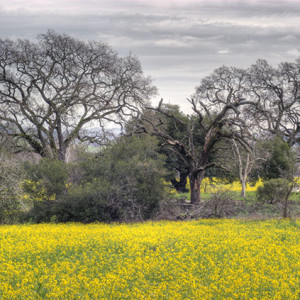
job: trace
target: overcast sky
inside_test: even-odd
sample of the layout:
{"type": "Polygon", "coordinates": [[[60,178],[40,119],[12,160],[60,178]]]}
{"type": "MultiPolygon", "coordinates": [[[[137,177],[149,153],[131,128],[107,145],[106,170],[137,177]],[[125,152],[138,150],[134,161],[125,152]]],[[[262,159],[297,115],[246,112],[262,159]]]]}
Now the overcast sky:
{"type": "Polygon", "coordinates": [[[61,33],[67,33],[79,38],[89,40],[98,40],[106,42],[123,56],[131,52],[139,57],[145,73],[153,78],[160,94],[153,104],[162,98],[168,103],[179,104],[184,111],[188,111],[189,105],[186,100],[192,94],[202,78],[210,74],[214,69],[223,65],[242,67],[247,67],[254,63],[259,58],[267,59],[274,66],[283,61],[293,61],[300,57],[300,1],[268,1],[264,0],[256,1],[242,0],[238,1],[165,0],[56,0],[0,0],[0,37],[36,39],[37,34],[46,32],[49,28],[61,33]]]}

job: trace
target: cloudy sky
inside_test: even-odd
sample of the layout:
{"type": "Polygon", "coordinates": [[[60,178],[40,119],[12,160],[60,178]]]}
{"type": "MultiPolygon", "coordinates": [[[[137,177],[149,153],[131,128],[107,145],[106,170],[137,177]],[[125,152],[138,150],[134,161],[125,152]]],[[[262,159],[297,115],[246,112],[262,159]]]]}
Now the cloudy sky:
{"type": "Polygon", "coordinates": [[[162,97],[168,103],[179,104],[184,111],[188,111],[189,106],[186,100],[192,94],[202,78],[209,74],[216,68],[222,65],[242,67],[248,67],[259,58],[267,59],[274,66],[283,61],[292,61],[300,57],[300,1],[272,1],[262,0],[258,1],[244,0],[229,1],[207,0],[34,0],[0,0],[0,37],[36,39],[37,34],[46,32],[50,28],[58,32],[70,34],[81,39],[90,40],[100,40],[108,43],[123,56],[131,52],[139,57],[145,73],[153,78],[160,94],[157,99],[152,100],[154,104],[162,97]]]}

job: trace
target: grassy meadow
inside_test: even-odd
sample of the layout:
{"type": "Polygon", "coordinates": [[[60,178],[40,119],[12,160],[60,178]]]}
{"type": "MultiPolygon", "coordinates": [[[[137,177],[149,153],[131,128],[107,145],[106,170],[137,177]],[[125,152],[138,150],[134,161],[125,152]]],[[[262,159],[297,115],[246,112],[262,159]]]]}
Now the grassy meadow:
{"type": "Polygon", "coordinates": [[[0,227],[0,299],[300,299],[300,221],[282,220],[254,221],[232,220],[198,220],[185,222],[150,222],[134,224],[91,224],[87,225],[75,224],[4,225],[0,227]]]}

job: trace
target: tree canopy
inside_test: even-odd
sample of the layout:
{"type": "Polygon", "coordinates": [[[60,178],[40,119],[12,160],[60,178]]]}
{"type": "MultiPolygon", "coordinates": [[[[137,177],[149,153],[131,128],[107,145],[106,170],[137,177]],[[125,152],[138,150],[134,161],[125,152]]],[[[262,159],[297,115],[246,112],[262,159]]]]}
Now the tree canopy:
{"type": "Polygon", "coordinates": [[[59,34],[53,31],[48,31],[47,33],[39,35],[37,42],[21,39],[16,41],[8,39],[0,39],[0,111],[1,131],[20,140],[26,141],[25,145],[43,157],[57,158],[61,160],[66,160],[66,152],[71,143],[76,140],[98,142],[102,139],[104,126],[106,121],[120,122],[128,115],[133,113],[137,108],[146,104],[151,96],[156,93],[156,88],[152,85],[150,77],[144,77],[139,60],[131,55],[121,58],[111,47],[99,42],[87,42],[79,40],[65,34],[59,34]],[[92,131],[93,126],[98,129],[92,131]]]}

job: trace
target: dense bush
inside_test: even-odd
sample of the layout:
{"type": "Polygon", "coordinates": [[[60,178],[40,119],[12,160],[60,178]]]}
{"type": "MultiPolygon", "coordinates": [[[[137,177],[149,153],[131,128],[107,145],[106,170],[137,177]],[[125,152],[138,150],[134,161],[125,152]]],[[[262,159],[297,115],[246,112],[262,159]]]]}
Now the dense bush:
{"type": "Polygon", "coordinates": [[[258,187],[257,192],[257,197],[258,201],[272,204],[278,202],[283,201],[286,197],[286,196],[289,191],[289,181],[285,179],[279,178],[275,179],[273,179],[264,182],[263,186],[258,187]]]}
{"type": "Polygon", "coordinates": [[[287,178],[290,180],[292,180],[295,173],[296,160],[296,156],[294,152],[288,144],[278,137],[273,137],[275,138],[265,141],[262,145],[264,150],[268,155],[267,159],[262,162],[258,172],[254,176],[259,176],[259,178],[263,178],[265,180],[280,178],[287,178]]]}
{"type": "Polygon", "coordinates": [[[26,172],[26,179],[23,184],[24,191],[30,195],[34,201],[39,200],[53,200],[59,197],[66,192],[67,185],[68,181],[68,169],[67,164],[59,160],[46,158],[42,158],[38,164],[27,162],[23,165],[26,172]]]}
{"type": "Polygon", "coordinates": [[[118,215],[121,220],[144,219],[149,219],[158,207],[159,202],[166,197],[165,189],[162,178],[165,174],[163,167],[164,162],[163,157],[157,153],[157,140],[147,136],[142,138],[138,137],[122,138],[116,143],[103,151],[95,158],[88,159],[82,162],[81,165],[83,175],[82,182],[91,183],[96,177],[99,182],[109,182],[109,193],[105,189],[106,194],[103,195],[110,207],[115,207],[118,211],[118,215]]]}
{"type": "Polygon", "coordinates": [[[100,183],[97,179],[93,184],[83,186],[77,186],[72,189],[64,200],[57,203],[52,212],[59,222],[76,221],[86,223],[98,221],[101,222],[118,221],[120,217],[117,208],[112,200],[113,196],[113,192],[109,183],[102,180],[100,183]]]}
{"type": "Polygon", "coordinates": [[[102,222],[117,221],[119,217],[116,209],[109,200],[111,193],[108,183],[95,181],[94,184],[88,184],[84,186],[74,186],[63,199],[57,200],[35,201],[33,209],[27,214],[27,220],[30,220],[36,223],[45,222],[81,222],[86,223],[98,221],[102,222]]]}
{"type": "Polygon", "coordinates": [[[48,196],[55,194],[59,196],[49,200],[51,198],[36,199],[33,208],[26,217],[35,222],[47,222],[51,221],[65,222],[69,221],[88,222],[101,221],[105,222],[114,221],[129,221],[142,220],[151,218],[157,209],[160,201],[166,198],[166,189],[162,179],[165,174],[163,167],[163,157],[156,152],[157,141],[150,137],[133,137],[127,138],[123,137],[96,155],[88,155],[75,165],[70,168],[64,168],[69,170],[69,181],[65,178],[65,171],[60,168],[60,163],[48,161],[49,166],[39,164],[34,172],[37,180],[42,179],[42,185],[48,196]],[[60,175],[60,181],[54,181],[52,177],[53,171],[60,175]],[[48,183],[52,182],[53,188],[48,188],[48,183]],[[68,189],[64,188],[68,181],[68,189]]]}

